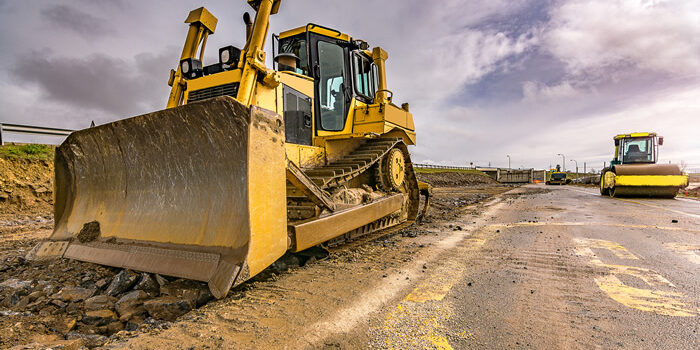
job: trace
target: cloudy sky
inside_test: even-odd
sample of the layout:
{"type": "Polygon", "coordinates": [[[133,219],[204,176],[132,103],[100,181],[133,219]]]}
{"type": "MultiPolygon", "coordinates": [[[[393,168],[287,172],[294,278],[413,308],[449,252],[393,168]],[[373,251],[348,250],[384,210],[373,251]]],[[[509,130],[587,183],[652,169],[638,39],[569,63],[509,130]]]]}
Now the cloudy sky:
{"type": "MultiPolygon", "coordinates": [[[[272,16],[271,30],[276,32],[313,22],[338,29],[389,51],[388,82],[397,103],[410,102],[416,125],[419,145],[412,149],[414,161],[461,165],[471,162],[482,165],[507,166],[507,155],[511,156],[512,166],[544,168],[561,162],[558,152],[567,155],[567,168],[574,169],[573,159],[598,169],[612,157],[612,135],[625,132],[655,131],[666,137],[661,152],[662,161],[684,162],[700,170],[700,0],[480,0],[463,1],[387,0],[381,1],[285,0],[279,14],[272,16]]],[[[207,43],[209,62],[216,60],[217,48],[231,44],[242,47],[244,35],[241,13],[251,10],[244,1],[182,1],[90,0],[52,1],[0,0],[0,121],[74,129],[87,127],[92,120],[99,124],[164,108],[168,93],[168,71],[176,66],[187,29],[183,22],[189,10],[204,5],[220,20],[215,33],[207,43]]]]}

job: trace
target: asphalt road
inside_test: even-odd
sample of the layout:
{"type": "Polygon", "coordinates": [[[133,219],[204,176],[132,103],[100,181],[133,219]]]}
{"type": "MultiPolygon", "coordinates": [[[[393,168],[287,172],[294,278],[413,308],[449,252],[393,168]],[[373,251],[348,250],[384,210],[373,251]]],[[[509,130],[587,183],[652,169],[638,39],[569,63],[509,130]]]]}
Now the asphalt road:
{"type": "Polygon", "coordinates": [[[700,202],[691,200],[614,199],[598,195],[596,188],[529,185],[503,195],[501,203],[495,203],[484,224],[477,227],[455,247],[444,252],[435,269],[398,303],[385,309],[385,320],[374,327],[370,342],[373,347],[460,349],[592,349],[700,349],[700,202]]]}

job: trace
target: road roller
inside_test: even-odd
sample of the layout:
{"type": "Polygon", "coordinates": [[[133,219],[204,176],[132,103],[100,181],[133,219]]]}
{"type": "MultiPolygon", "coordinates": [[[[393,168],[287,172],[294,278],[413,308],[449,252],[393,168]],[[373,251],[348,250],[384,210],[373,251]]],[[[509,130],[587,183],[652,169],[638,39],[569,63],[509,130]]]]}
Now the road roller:
{"type": "Polygon", "coordinates": [[[612,197],[641,197],[674,198],[680,189],[688,186],[688,176],[682,172],[679,166],[675,164],[657,164],[659,151],[659,146],[663,145],[663,138],[652,132],[645,132],[641,133],[619,134],[614,137],[615,151],[613,159],[610,163],[610,166],[603,169],[600,179],[600,195],[608,195],[612,197]]]}

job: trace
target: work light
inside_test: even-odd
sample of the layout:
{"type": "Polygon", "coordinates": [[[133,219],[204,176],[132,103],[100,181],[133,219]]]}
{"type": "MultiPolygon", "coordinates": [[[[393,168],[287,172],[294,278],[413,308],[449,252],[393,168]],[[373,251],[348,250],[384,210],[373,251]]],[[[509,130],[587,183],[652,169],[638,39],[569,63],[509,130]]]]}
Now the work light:
{"type": "Polygon", "coordinates": [[[219,49],[219,55],[220,63],[225,65],[232,66],[237,66],[240,58],[241,52],[239,49],[233,46],[227,46],[219,49]]]}
{"type": "Polygon", "coordinates": [[[190,79],[197,78],[203,76],[202,64],[200,60],[193,58],[188,58],[180,61],[180,65],[181,71],[183,75],[186,79],[190,79]]]}

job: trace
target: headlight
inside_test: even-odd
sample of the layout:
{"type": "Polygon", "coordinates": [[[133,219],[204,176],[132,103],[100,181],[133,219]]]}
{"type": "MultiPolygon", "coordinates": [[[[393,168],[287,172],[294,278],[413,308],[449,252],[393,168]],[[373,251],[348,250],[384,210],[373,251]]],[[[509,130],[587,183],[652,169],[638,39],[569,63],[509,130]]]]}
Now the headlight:
{"type": "Polygon", "coordinates": [[[188,74],[190,69],[190,65],[188,60],[183,60],[181,63],[181,70],[183,74],[188,74]]]}
{"type": "Polygon", "coordinates": [[[202,62],[197,59],[193,58],[188,58],[180,61],[180,68],[183,76],[187,79],[192,79],[197,78],[203,76],[202,62]]]}
{"type": "Polygon", "coordinates": [[[239,49],[233,46],[227,46],[219,49],[219,58],[221,64],[226,65],[233,67],[237,66],[240,58],[241,52],[239,49]]]}

